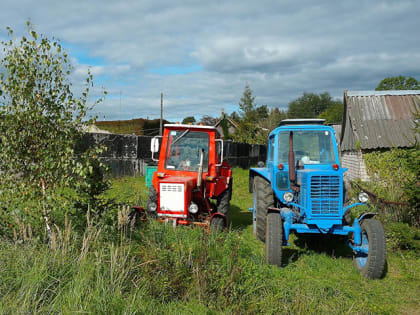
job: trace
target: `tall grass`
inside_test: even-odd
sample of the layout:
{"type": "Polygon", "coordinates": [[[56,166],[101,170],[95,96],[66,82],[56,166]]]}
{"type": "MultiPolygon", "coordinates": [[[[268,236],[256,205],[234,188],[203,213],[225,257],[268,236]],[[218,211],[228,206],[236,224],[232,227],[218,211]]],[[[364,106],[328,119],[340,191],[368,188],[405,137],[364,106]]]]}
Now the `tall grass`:
{"type": "MultiPolygon", "coordinates": [[[[25,313],[151,314],[172,313],[192,314],[255,313],[311,313],[343,314],[352,313],[393,313],[398,312],[413,313],[418,308],[420,285],[420,266],[418,258],[407,253],[392,254],[389,258],[388,276],[384,280],[374,281],[362,278],[352,265],[351,256],[338,245],[326,245],[319,250],[310,250],[297,244],[285,249],[284,269],[265,265],[263,245],[252,236],[251,221],[246,217],[238,222],[235,218],[247,213],[245,206],[250,198],[243,186],[247,172],[235,169],[232,227],[229,233],[207,234],[203,229],[184,227],[173,228],[154,221],[141,224],[133,230],[126,219],[126,210],[121,207],[115,217],[116,223],[113,235],[109,235],[110,231],[96,224],[88,216],[84,234],[79,234],[74,231],[68,219],[62,228],[55,227],[54,245],[48,246],[28,237],[22,242],[0,242],[0,314],[25,313]]],[[[120,192],[126,191],[123,184],[117,187],[120,192]]]]}

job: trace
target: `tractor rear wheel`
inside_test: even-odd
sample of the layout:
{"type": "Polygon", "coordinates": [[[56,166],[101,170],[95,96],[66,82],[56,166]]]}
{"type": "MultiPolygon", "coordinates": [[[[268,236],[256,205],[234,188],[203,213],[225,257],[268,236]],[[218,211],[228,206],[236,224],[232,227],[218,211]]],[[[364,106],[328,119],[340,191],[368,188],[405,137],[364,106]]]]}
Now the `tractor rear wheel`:
{"type": "Polygon", "coordinates": [[[229,212],[230,202],[232,194],[232,180],[229,184],[227,189],[220,194],[217,198],[217,212],[219,212],[227,216],[229,212]]]}
{"type": "Polygon", "coordinates": [[[267,215],[266,245],[266,262],[269,264],[275,265],[280,267],[282,262],[282,250],[283,232],[283,228],[282,221],[280,213],[276,212],[269,212],[267,215]]]}
{"type": "Polygon", "coordinates": [[[266,227],[267,209],[274,206],[274,199],[272,190],[269,182],[263,178],[259,176],[255,176],[253,181],[254,203],[254,211],[256,211],[256,237],[260,240],[264,242],[265,241],[266,227]]]}
{"type": "Polygon", "coordinates": [[[354,258],[355,267],[359,270],[361,274],[369,278],[374,279],[381,278],[384,273],[386,264],[386,249],[385,236],[382,224],[377,219],[364,219],[361,225],[362,235],[361,247],[365,252],[357,252],[354,258]]]}

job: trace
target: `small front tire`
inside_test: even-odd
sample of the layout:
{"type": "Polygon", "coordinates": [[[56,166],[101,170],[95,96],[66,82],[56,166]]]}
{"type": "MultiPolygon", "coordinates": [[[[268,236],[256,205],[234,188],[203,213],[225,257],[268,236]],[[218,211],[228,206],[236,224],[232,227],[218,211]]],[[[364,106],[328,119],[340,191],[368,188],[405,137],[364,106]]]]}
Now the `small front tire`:
{"type": "Polygon", "coordinates": [[[385,235],[382,224],[377,219],[364,219],[361,225],[362,234],[361,241],[361,248],[366,252],[357,252],[354,258],[355,267],[359,270],[362,275],[372,279],[377,279],[382,277],[385,271],[386,261],[386,246],[385,235]]]}
{"type": "Polygon", "coordinates": [[[219,216],[214,216],[210,223],[210,231],[213,232],[220,233],[218,232],[223,232],[223,231],[225,228],[225,221],[223,217],[219,216]]]}
{"type": "Polygon", "coordinates": [[[157,198],[158,200],[157,192],[153,185],[152,184],[149,188],[148,198],[147,203],[147,215],[151,216],[152,217],[156,217],[156,212],[153,212],[149,210],[150,208],[150,204],[153,203],[157,204],[157,198]]]}

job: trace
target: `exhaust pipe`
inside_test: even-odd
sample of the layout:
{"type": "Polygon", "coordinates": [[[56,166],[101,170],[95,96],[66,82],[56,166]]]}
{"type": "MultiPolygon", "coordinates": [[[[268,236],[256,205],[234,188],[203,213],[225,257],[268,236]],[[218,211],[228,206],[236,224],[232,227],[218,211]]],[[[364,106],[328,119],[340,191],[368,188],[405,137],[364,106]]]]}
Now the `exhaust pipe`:
{"type": "Polygon", "coordinates": [[[202,179],[203,168],[204,158],[204,149],[202,149],[200,155],[200,162],[198,171],[197,180],[197,186],[200,187],[201,187],[202,179]]]}
{"type": "Polygon", "coordinates": [[[289,151],[288,155],[289,171],[289,179],[291,186],[292,190],[295,186],[296,178],[295,165],[295,161],[293,147],[293,132],[291,131],[289,135],[289,151]]]}

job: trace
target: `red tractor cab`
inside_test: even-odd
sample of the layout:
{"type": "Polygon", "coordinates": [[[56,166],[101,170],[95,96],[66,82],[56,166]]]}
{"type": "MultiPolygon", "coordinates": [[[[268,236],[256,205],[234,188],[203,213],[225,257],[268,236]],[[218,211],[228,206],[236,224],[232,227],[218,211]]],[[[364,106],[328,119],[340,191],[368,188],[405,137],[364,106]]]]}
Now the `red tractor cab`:
{"type": "MultiPolygon", "coordinates": [[[[222,230],[227,227],[229,206],[232,193],[232,173],[231,168],[227,162],[223,160],[223,142],[216,128],[212,126],[173,124],[166,124],[164,129],[157,169],[153,176],[152,185],[150,186],[146,212],[161,221],[170,222],[174,225],[180,224],[185,225],[195,224],[218,230],[222,230]]],[[[159,150],[159,137],[154,137],[151,142],[152,159],[159,150]]]]}

